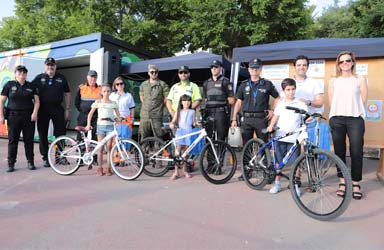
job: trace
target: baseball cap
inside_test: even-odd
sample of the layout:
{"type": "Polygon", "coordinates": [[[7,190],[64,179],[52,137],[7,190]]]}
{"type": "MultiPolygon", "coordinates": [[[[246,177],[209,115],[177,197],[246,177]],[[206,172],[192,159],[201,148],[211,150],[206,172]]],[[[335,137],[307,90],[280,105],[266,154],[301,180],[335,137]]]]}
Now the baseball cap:
{"type": "Polygon", "coordinates": [[[181,72],[188,72],[189,74],[189,67],[187,66],[180,66],[178,70],[179,74],[181,72]]]}
{"type": "Polygon", "coordinates": [[[15,69],[15,73],[17,71],[22,71],[26,73],[28,72],[27,68],[26,67],[22,65],[18,65],[15,69]]]}
{"type": "Polygon", "coordinates": [[[258,58],[254,58],[256,59],[252,59],[249,63],[249,67],[252,68],[260,68],[262,65],[262,61],[258,58]]]}
{"type": "Polygon", "coordinates": [[[153,64],[149,64],[148,67],[148,71],[152,70],[150,69],[157,71],[158,71],[158,67],[157,66],[153,64]]]}
{"type": "Polygon", "coordinates": [[[47,57],[49,58],[46,58],[45,63],[46,64],[56,64],[55,59],[51,57],[47,57]]]}
{"type": "Polygon", "coordinates": [[[96,76],[97,78],[97,72],[94,70],[89,70],[87,75],[90,76],[96,76]]]}
{"type": "Polygon", "coordinates": [[[222,62],[219,60],[214,60],[212,61],[210,66],[213,67],[221,67],[222,66],[222,62]]]}

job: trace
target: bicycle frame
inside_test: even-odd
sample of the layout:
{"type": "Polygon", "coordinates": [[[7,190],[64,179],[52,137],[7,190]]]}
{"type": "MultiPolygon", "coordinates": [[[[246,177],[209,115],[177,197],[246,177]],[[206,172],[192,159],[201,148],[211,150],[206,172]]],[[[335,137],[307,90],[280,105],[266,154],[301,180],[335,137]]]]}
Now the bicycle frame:
{"type": "Polygon", "coordinates": [[[154,160],[159,160],[172,162],[173,160],[174,159],[166,158],[157,158],[158,155],[169,146],[172,144],[174,147],[176,151],[176,155],[179,155],[179,153],[176,146],[176,142],[184,138],[186,138],[195,135],[199,135],[188,147],[181,156],[183,158],[187,156],[200,141],[204,138],[206,138],[211,146],[212,149],[216,160],[218,163],[219,159],[213,145],[212,139],[208,137],[207,134],[206,130],[204,128],[200,130],[195,132],[194,132],[178,137],[173,138],[163,146],[160,150],[150,157],[151,160],[156,159],[154,160]]]}

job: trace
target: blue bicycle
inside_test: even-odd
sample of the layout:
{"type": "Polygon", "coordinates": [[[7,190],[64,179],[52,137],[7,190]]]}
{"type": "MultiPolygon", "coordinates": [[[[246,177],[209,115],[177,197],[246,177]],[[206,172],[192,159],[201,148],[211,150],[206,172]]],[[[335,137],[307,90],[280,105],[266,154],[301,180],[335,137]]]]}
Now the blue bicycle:
{"type": "MultiPolygon", "coordinates": [[[[286,176],[289,181],[289,185],[293,199],[300,209],[307,215],[315,219],[322,220],[331,220],[341,215],[348,207],[352,197],[352,181],[348,169],[341,159],[331,152],[317,148],[317,146],[311,143],[308,138],[306,122],[310,117],[324,119],[320,113],[310,114],[304,110],[287,106],[286,108],[301,114],[301,126],[297,129],[284,135],[272,138],[266,143],[257,138],[249,140],[245,145],[242,152],[242,174],[247,185],[251,188],[261,190],[269,181],[273,180],[276,174],[281,174],[281,171],[292,156],[296,148],[302,147],[302,154],[292,163],[290,177],[286,176]],[[294,134],[298,134],[296,141],[284,157],[281,163],[277,163],[275,156],[275,149],[277,141],[294,134]],[[346,188],[344,197],[340,197],[335,194],[339,186],[340,177],[345,179],[346,188]]],[[[265,129],[264,133],[268,133],[265,129]]]]}

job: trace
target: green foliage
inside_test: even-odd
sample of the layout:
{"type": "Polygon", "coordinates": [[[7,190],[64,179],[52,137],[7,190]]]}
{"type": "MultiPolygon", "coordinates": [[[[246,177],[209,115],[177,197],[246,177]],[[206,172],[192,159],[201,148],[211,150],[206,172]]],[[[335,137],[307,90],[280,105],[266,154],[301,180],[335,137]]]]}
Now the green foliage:
{"type": "Polygon", "coordinates": [[[359,0],[351,2],[345,6],[337,7],[337,1],[335,5],[327,9],[316,21],[315,36],[318,37],[341,37],[339,38],[348,37],[380,37],[384,36],[384,2],[381,0],[359,0]]]}
{"type": "Polygon", "coordinates": [[[287,40],[304,39],[312,36],[313,22],[311,15],[313,8],[304,6],[306,0],[117,0],[16,0],[16,17],[6,18],[1,21],[0,35],[2,38],[0,42],[0,49],[5,50],[30,46],[97,32],[102,32],[154,52],[159,56],[169,56],[186,47],[191,50],[212,48],[214,53],[223,53],[230,58],[233,47],[287,40]]]}

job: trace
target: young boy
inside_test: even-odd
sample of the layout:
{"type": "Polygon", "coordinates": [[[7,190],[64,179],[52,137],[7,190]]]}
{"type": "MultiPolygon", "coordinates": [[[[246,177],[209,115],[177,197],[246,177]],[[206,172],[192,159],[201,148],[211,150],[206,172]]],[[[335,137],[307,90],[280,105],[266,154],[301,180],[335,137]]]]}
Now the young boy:
{"type": "MultiPolygon", "coordinates": [[[[267,129],[270,133],[275,125],[280,128],[276,131],[276,136],[280,136],[285,134],[291,132],[300,127],[301,118],[299,114],[285,108],[286,106],[290,106],[302,109],[307,111],[307,107],[304,102],[300,100],[295,98],[296,84],[295,79],[287,78],[282,81],[281,86],[284,93],[285,97],[280,100],[276,107],[274,111],[274,115],[267,129]]],[[[282,161],[284,157],[296,140],[298,134],[293,134],[293,135],[280,139],[276,144],[276,154],[277,164],[282,161]]],[[[275,182],[273,186],[269,192],[275,194],[281,191],[280,175],[276,175],[275,182]]],[[[297,148],[294,153],[289,162],[293,162],[300,154],[300,148],[297,148]]]]}

